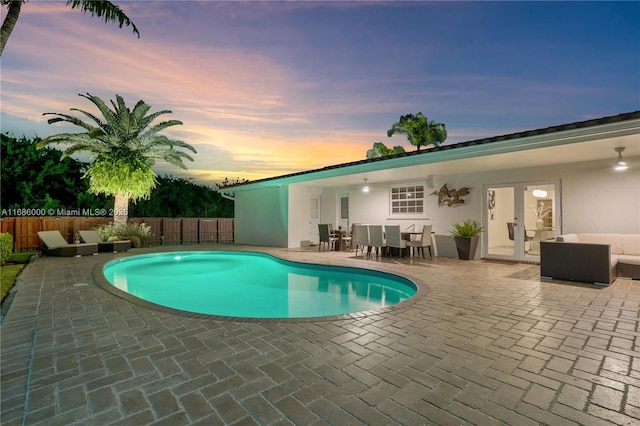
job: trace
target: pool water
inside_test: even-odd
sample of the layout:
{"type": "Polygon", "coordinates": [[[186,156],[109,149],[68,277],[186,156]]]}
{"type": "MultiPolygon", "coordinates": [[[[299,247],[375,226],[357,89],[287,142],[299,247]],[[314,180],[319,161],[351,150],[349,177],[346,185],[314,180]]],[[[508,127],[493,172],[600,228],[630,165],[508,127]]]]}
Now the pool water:
{"type": "Polygon", "coordinates": [[[174,309],[196,313],[247,318],[296,318],[330,316],[372,310],[395,304],[412,297],[418,289],[410,280],[396,275],[364,269],[308,264],[282,260],[262,253],[216,251],[212,252],[175,252],[132,256],[108,262],[103,269],[107,281],[117,288],[143,300],[174,309]]]}

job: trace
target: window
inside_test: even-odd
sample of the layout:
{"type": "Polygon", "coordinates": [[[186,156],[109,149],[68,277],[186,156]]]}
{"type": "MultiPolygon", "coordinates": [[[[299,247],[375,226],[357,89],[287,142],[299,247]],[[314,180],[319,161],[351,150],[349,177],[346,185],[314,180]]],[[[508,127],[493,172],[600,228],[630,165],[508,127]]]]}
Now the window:
{"type": "Polygon", "coordinates": [[[410,185],[396,186],[391,187],[390,196],[390,210],[392,216],[420,215],[424,215],[424,204],[425,198],[424,185],[420,184],[414,184],[410,185]]]}
{"type": "Polygon", "coordinates": [[[341,210],[340,219],[343,220],[348,220],[349,218],[349,206],[348,204],[349,198],[344,196],[340,198],[340,212],[341,210]]]}

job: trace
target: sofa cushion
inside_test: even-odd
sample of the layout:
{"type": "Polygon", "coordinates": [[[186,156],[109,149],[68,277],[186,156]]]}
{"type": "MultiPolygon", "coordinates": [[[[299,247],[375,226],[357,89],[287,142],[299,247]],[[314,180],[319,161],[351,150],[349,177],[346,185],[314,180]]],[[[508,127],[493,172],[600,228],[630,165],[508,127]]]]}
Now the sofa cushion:
{"type": "Polygon", "coordinates": [[[622,263],[634,265],[639,265],[640,267],[640,256],[624,255],[621,255],[617,256],[617,261],[618,263],[622,263]]]}
{"type": "Polygon", "coordinates": [[[583,243],[598,244],[609,244],[611,247],[611,254],[623,254],[622,245],[622,234],[608,233],[582,233],[578,235],[579,242],[583,243]]]}
{"type": "Polygon", "coordinates": [[[640,256],[640,234],[622,234],[622,254],[627,255],[640,256]]]}
{"type": "Polygon", "coordinates": [[[565,234],[556,237],[556,241],[559,242],[566,242],[577,243],[579,242],[577,234],[565,234]]]}

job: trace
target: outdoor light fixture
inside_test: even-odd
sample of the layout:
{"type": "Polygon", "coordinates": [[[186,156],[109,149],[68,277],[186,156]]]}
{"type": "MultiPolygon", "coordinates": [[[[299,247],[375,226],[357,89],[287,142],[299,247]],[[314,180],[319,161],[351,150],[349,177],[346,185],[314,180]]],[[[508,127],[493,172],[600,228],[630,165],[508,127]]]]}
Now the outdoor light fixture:
{"type": "Polygon", "coordinates": [[[547,197],[548,194],[547,191],[536,188],[536,189],[532,191],[532,195],[537,198],[542,198],[547,197]]]}
{"type": "Polygon", "coordinates": [[[625,147],[616,147],[614,150],[618,153],[618,157],[616,162],[614,168],[617,171],[623,171],[627,169],[628,167],[627,163],[623,160],[622,153],[625,149],[625,147]]]}
{"type": "Polygon", "coordinates": [[[369,179],[365,178],[364,179],[364,187],[362,189],[363,192],[369,192],[370,189],[369,188],[367,184],[367,180],[369,179]]]}

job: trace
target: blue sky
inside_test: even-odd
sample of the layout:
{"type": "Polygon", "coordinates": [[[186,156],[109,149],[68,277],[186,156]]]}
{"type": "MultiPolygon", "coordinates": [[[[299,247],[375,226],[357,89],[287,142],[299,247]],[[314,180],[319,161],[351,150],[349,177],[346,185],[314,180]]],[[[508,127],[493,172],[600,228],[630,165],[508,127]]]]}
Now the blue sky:
{"type": "Polygon", "coordinates": [[[42,112],[68,112],[71,107],[91,110],[91,103],[76,95],[88,92],[107,100],[120,93],[131,106],[142,98],[153,110],[168,109],[184,123],[167,134],[196,146],[198,153],[186,172],[159,164],[157,172],[190,177],[207,184],[233,178],[257,179],[363,159],[375,141],[412,148],[400,134],[388,139],[385,132],[404,114],[420,112],[448,127],[447,144],[640,110],[640,2],[261,2],[115,1],[136,24],[142,36],[138,40],[131,31],[64,7],[64,2],[30,0],[25,6],[1,59],[1,132],[16,135],[41,136],[77,129],[47,124],[42,112]]]}

